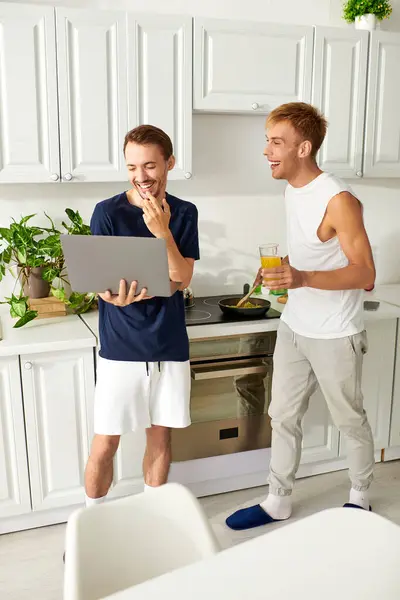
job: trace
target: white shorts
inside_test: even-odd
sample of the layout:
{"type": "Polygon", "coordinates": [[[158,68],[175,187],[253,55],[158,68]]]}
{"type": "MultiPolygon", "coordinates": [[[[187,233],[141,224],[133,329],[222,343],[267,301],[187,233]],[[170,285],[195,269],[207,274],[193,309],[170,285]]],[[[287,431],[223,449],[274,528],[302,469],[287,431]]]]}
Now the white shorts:
{"type": "Polygon", "coordinates": [[[115,361],[99,357],[97,368],[97,377],[94,408],[94,430],[95,434],[112,435],[121,435],[128,432],[156,425],[174,428],[183,428],[190,425],[190,391],[191,385],[190,362],[149,362],[115,361]]]}

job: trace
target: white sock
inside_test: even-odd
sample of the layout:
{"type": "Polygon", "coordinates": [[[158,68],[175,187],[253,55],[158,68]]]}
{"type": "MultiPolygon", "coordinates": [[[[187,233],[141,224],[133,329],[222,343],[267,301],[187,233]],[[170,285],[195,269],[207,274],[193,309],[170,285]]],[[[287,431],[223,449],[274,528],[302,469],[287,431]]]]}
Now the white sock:
{"type": "Polygon", "coordinates": [[[352,488],[351,487],[349,502],[358,506],[360,506],[366,510],[369,510],[369,505],[370,505],[369,501],[368,490],[359,491],[352,488]]]}
{"type": "Polygon", "coordinates": [[[290,495],[283,496],[279,496],[269,493],[265,501],[259,504],[265,511],[269,515],[274,519],[278,519],[283,520],[287,519],[291,516],[292,510],[292,503],[290,495]]]}
{"type": "Polygon", "coordinates": [[[106,496],[101,497],[97,498],[92,498],[88,497],[85,493],[85,501],[86,507],[93,506],[91,505],[99,504],[103,503],[106,499],[106,496]]]}

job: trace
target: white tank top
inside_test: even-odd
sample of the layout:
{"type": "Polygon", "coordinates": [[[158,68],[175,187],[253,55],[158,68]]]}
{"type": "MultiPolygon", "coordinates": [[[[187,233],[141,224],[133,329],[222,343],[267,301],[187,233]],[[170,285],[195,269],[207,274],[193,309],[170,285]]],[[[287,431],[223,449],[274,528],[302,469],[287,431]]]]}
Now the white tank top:
{"type": "MultiPolygon", "coordinates": [[[[288,252],[290,264],[298,270],[311,271],[328,271],[342,268],[348,265],[348,261],[336,237],[324,243],[320,241],[317,232],[325,214],[329,200],[345,190],[355,195],[347,184],[332,174],[323,173],[305,187],[295,188],[289,184],[286,189],[285,196],[287,224],[288,252]]],[[[364,330],[363,315],[363,290],[328,291],[305,287],[288,291],[289,297],[281,319],[296,333],[306,337],[332,339],[356,334],[364,330]]]]}

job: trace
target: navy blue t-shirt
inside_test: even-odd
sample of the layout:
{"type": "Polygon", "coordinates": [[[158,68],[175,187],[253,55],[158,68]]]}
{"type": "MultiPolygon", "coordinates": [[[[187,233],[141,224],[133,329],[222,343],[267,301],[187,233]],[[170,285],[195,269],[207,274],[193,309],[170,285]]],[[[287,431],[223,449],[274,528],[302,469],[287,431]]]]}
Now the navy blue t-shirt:
{"type": "MultiPolygon", "coordinates": [[[[118,307],[99,299],[100,356],[109,360],[154,362],[161,361],[187,361],[189,357],[189,344],[185,322],[185,312],[182,292],[178,291],[169,298],[157,297],[131,304],[125,307],[118,307]]],[[[93,235],[131,236],[140,237],[154,237],[144,222],[142,209],[131,204],[125,192],[97,204],[91,219],[90,227],[93,235]]],[[[170,229],[180,252],[184,258],[199,259],[198,226],[198,217],[197,208],[191,203],[166,194],[166,198],[171,210],[170,229]]]]}

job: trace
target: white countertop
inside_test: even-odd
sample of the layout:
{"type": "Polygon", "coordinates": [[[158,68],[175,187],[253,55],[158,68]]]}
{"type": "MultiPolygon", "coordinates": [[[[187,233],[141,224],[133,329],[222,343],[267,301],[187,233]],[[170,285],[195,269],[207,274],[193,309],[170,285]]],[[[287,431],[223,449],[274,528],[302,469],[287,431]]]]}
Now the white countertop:
{"type": "Polygon", "coordinates": [[[354,509],[335,508],[323,511],[271,531],[267,531],[255,538],[232,547],[208,558],[111,595],[103,600],[158,600],[162,599],[191,600],[217,599],[222,600],[242,600],[246,598],[253,600],[277,599],[282,600],[341,600],[398,600],[400,596],[400,571],[398,567],[398,558],[400,551],[400,527],[376,514],[354,509]]]}
{"type": "MultiPolygon", "coordinates": [[[[210,325],[192,325],[187,327],[188,335],[190,340],[237,335],[242,335],[272,331],[276,331],[279,323],[279,319],[262,319],[260,320],[248,320],[241,322],[228,322],[210,325]]],[[[396,318],[400,318],[400,284],[396,286],[391,286],[391,298],[397,293],[399,300],[398,306],[386,302],[386,290],[387,286],[378,287],[372,294],[366,292],[365,299],[380,300],[380,305],[377,311],[365,311],[365,318],[366,322],[396,318]]],[[[98,325],[98,311],[92,311],[81,316],[91,330],[97,338],[99,334],[98,325]]],[[[278,303],[276,298],[272,296],[268,296],[272,307],[280,312],[284,309],[285,305],[278,303]]]]}
{"type": "Polygon", "coordinates": [[[41,319],[36,319],[21,328],[16,329],[12,328],[17,320],[10,318],[8,306],[1,306],[0,311],[0,324],[3,338],[0,342],[0,357],[21,354],[57,351],[92,347],[96,347],[96,340],[88,328],[77,315],[70,314],[62,317],[41,319]]]}
{"type": "MultiPolygon", "coordinates": [[[[14,329],[15,320],[11,319],[7,306],[1,306],[0,311],[0,329],[2,333],[2,339],[0,343],[0,356],[6,356],[30,353],[56,351],[78,348],[94,347],[98,338],[98,311],[93,311],[80,316],[70,314],[64,317],[44,319],[36,319],[19,329],[14,329]]],[[[280,319],[262,319],[260,320],[249,320],[241,322],[229,322],[211,325],[203,325],[191,326],[187,328],[190,340],[227,336],[267,332],[277,330],[280,319]]],[[[378,286],[374,292],[366,294],[366,299],[378,299],[381,303],[377,312],[365,312],[365,318],[367,322],[380,320],[400,318],[400,284],[394,285],[378,286]]],[[[272,307],[280,311],[284,310],[284,305],[278,303],[276,298],[270,296],[272,307]]]]}
{"type": "Polygon", "coordinates": [[[368,298],[385,301],[387,303],[393,304],[400,307],[400,284],[388,284],[386,285],[380,285],[375,288],[372,292],[367,294],[368,298]]]}

